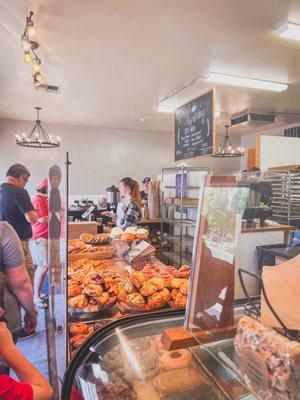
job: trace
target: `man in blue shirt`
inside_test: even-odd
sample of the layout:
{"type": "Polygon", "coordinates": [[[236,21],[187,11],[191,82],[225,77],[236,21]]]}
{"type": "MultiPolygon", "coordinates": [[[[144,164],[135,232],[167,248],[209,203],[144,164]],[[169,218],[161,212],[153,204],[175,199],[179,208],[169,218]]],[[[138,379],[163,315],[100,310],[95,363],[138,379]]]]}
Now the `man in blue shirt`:
{"type": "MultiPolygon", "coordinates": [[[[0,221],[6,221],[14,228],[20,239],[25,259],[25,266],[32,284],[34,279],[34,268],[29,246],[29,240],[32,236],[32,229],[31,224],[37,222],[38,216],[32,204],[29,194],[24,188],[29,178],[30,174],[27,168],[20,164],[13,164],[8,170],[6,174],[6,182],[0,185],[0,221]]],[[[28,333],[23,336],[29,337],[28,333]]]]}

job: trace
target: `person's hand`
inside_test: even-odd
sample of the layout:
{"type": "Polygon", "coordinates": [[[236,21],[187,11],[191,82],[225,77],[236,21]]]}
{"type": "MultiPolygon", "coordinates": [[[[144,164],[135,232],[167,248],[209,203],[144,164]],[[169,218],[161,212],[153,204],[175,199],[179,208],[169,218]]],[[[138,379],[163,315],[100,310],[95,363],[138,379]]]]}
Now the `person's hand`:
{"type": "Polygon", "coordinates": [[[5,322],[0,322],[0,357],[3,358],[5,351],[9,351],[14,344],[13,341],[11,333],[9,331],[5,322]]]}
{"type": "Polygon", "coordinates": [[[37,313],[33,314],[33,315],[26,312],[24,316],[24,329],[26,333],[27,333],[31,332],[35,330],[37,325],[37,313]]]}
{"type": "Polygon", "coordinates": [[[113,218],[114,217],[114,213],[111,211],[104,211],[106,212],[102,212],[101,214],[107,217],[113,218]]]}

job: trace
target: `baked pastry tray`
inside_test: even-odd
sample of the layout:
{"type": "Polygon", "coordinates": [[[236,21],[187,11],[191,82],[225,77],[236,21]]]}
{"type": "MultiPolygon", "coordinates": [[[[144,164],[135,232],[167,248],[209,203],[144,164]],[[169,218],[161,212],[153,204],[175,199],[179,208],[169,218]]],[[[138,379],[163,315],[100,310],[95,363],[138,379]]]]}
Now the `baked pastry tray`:
{"type": "Polygon", "coordinates": [[[74,308],[68,308],[68,310],[70,317],[70,322],[89,321],[96,320],[104,318],[109,318],[114,316],[118,311],[118,306],[116,302],[114,305],[110,305],[106,307],[104,307],[100,310],[96,311],[85,311],[84,309],[74,308]]]}

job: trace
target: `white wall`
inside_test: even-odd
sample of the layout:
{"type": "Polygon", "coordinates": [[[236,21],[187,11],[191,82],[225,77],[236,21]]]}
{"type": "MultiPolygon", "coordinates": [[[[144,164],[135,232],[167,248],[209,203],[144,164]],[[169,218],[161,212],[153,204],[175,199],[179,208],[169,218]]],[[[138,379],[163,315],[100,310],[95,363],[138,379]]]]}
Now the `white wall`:
{"type": "Polygon", "coordinates": [[[299,125],[299,123],[295,124],[292,124],[263,131],[258,133],[254,133],[247,135],[242,135],[241,138],[241,146],[245,148],[245,156],[241,158],[241,162],[240,166],[241,170],[243,170],[247,168],[247,161],[248,149],[255,148],[256,144],[256,139],[257,137],[262,135],[267,136],[284,136],[284,130],[299,125]]]}
{"type": "MultiPolygon", "coordinates": [[[[24,132],[28,133],[33,128],[33,122],[8,120],[0,120],[0,182],[4,181],[7,168],[12,164],[18,162],[27,166],[31,172],[31,176],[28,186],[28,190],[32,194],[37,183],[47,175],[48,167],[62,160],[67,150],[72,164],[70,168],[69,191],[70,195],[103,194],[106,188],[112,184],[118,184],[119,179],[125,176],[130,176],[140,181],[145,176],[156,177],[162,167],[174,166],[174,142],[172,133],[165,133],[131,130],[125,130],[72,125],[50,124],[44,124],[47,132],[62,137],[62,147],[58,149],[33,149],[18,147],[15,142],[15,135],[24,132]]],[[[216,173],[223,173],[232,172],[239,169],[239,160],[228,160],[216,159],[209,157],[188,160],[188,165],[201,166],[213,166],[216,173]]],[[[222,139],[217,138],[217,143],[222,139]]],[[[235,138],[239,143],[239,139],[235,138]]]]}
{"type": "Polygon", "coordinates": [[[261,170],[266,171],[270,168],[273,167],[289,165],[295,165],[300,164],[300,139],[292,137],[269,136],[265,136],[261,135],[260,138],[260,166],[261,170]]]}

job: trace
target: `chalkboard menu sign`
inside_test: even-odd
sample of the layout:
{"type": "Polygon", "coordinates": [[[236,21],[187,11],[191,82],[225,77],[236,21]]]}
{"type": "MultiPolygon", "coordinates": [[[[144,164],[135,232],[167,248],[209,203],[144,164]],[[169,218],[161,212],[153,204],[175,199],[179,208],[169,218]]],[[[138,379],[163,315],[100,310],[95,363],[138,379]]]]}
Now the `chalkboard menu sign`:
{"type": "Polygon", "coordinates": [[[214,122],[213,118],[214,114],[214,92],[213,90],[195,99],[175,110],[175,161],[204,155],[212,154],[214,150],[214,122]]]}

